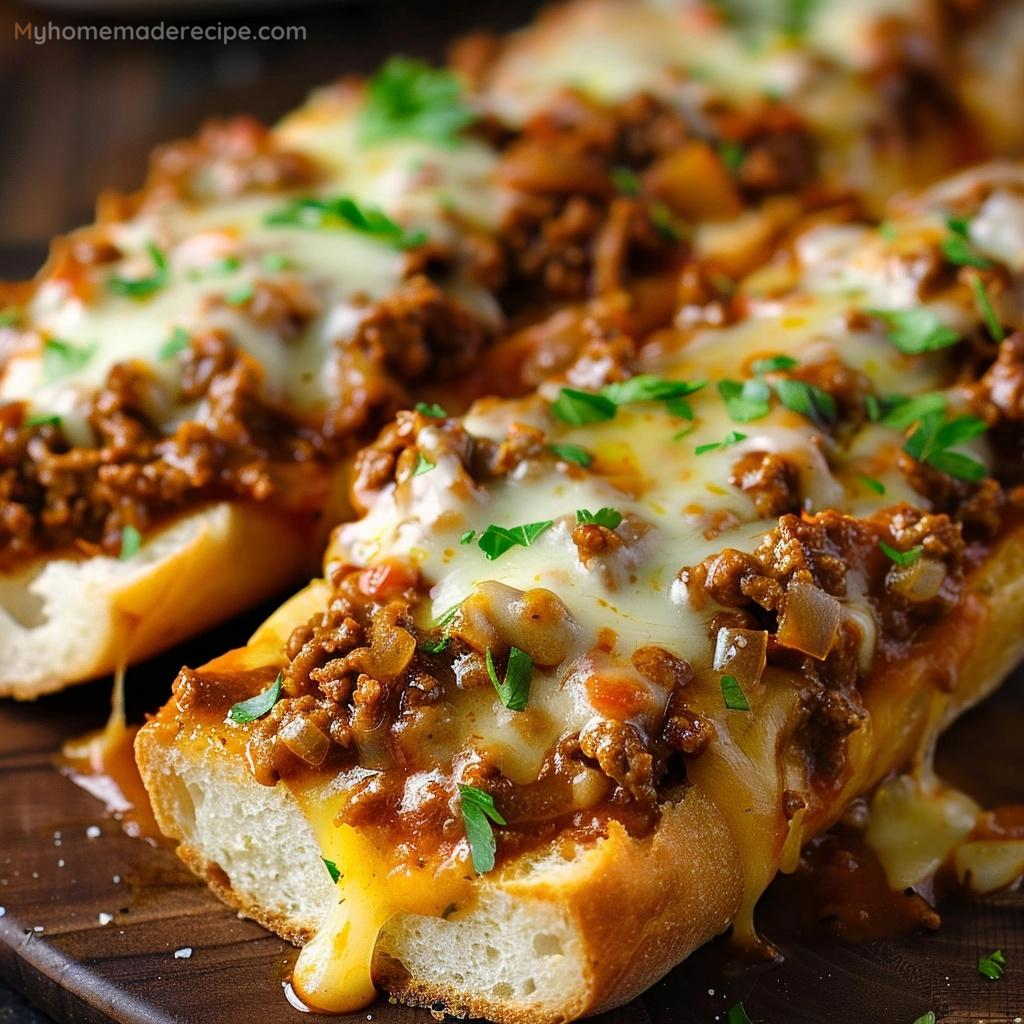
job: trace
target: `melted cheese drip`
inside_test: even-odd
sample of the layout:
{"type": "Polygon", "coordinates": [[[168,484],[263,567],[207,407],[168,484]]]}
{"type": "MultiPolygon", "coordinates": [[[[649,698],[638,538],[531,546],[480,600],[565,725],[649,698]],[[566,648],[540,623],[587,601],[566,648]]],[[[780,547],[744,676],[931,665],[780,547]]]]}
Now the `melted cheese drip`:
{"type": "MultiPolygon", "coordinates": [[[[331,1013],[353,1012],[372,1002],[377,994],[372,975],[373,954],[381,928],[398,912],[437,916],[463,898],[472,876],[461,859],[453,860],[435,871],[395,863],[394,850],[383,850],[369,830],[334,824],[337,813],[345,798],[345,779],[338,779],[326,788],[315,786],[296,792],[321,846],[322,856],[339,868],[336,899],[313,939],[302,949],[292,974],[291,989],[309,1009],[331,1013]]],[[[357,768],[353,774],[356,782],[365,774],[357,768]]]]}

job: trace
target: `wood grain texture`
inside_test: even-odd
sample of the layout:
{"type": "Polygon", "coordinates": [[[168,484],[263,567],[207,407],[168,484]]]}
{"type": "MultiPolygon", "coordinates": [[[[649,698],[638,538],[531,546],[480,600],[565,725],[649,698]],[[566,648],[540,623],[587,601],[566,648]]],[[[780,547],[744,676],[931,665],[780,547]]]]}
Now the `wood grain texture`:
{"type": "MultiPolygon", "coordinates": [[[[263,1024],[286,1024],[297,1019],[281,990],[296,951],[221,905],[180,864],[169,849],[127,836],[97,801],[60,774],[53,757],[61,742],[101,723],[108,689],[102,682],[30,705],[0,705],[0,907],[0,974],[56,1021],[80,1024],[239,1024],[257,1019],[263,1024]],[[194,951],[188,960],[173,955],[186,946],[194,951]]],[[[742,999],[752,1019],[767,1024],[910,1024],[930,1008],[946,1024],[1009,1024],[1024,1016],[1024,896],[1012,895],[942,907],[944,924],[940,932],[856,945],[804,940],[768,924],[767,932],[786,955],[784,964],[753,968],[735,965],[724,940],[711,944],[628,1007],[600,1018],[600,1024],[705,1024],[724,1020],[729,1008],[742,999]],[[977,958],[999,947],[1010,963],[1002,981],[992,983],[976,972],[977,958]]],[[[1024,800],[1020,737],[1024,732],[1024,675],[1019,675],[990,703],[970,714],[944,739],[939,756],[943,773],[984,800],[1024,800]]],[[[160,702],[178,665],[202,663],[213,651],[241,641],[267,609],[129,673],[129,711],[137,718],[160,702]]],[[[401,1024],[429,1024],[430,1014],[382,1002],[346,1020],[401,1024]]],[[[339,1019],[311,1015],[301,1019],[312,1021],[339,1019]]]]}

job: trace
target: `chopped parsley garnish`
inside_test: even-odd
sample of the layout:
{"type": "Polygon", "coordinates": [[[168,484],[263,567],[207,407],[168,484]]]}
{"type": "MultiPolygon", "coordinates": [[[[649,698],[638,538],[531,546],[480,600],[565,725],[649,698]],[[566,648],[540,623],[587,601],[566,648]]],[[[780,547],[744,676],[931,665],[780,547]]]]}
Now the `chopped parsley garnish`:
{"type": "Polygon", "coordinates": [[[471,543],[476,534],[476,530],[467,530],[460,536],[460,544],[465,545],[471,543]]]}
{"type": "Polygon", "coordinates": [[[689,436],[693,431],[697,429],[697,424],[691,423],[690,425],[672,435],[672,440],[677,441],[689,436]]]}
{"type": "Polygon", "coordinates": [[[321,857],[322,860],[330,876],[333,883],[337,884],[341,877],[341,873],[335,862],[332,861],[326,858],[321,857]]]}
{"type": "Polygon", "coordinates": [[[472,112],[463,100],[461,83],[457,75],[450,70],[436,69],[422,61],[403,57],[393,57],[368,81],[365,104],[358,120],[359,139],[363,144],[372,145],[398,138],[414,138],[424,142],[447,147],[455,145],[459,134],[473,119],[472,112]]]}
{"type": "Polygon", "coordinates": [[[441,405],[434,403],[417,402],[414,407],[416,411],[427,417],[441,419],[445,418],[447,414],[445,410],[441,405]]]}
{"type": "Polygon", "coordinates": [[[867,411],[870,419],[883,425],[898,428],[906,428],[930,413],[944,413],[946,408],[946,396],[940,392],[928,392],[908,398],[898,395],[880,397],[868,396],[866,400],[867,411]]]}
{"type": "Polygon", "coordinates": [[[788,409],[806,417],[821,425],[834,423],[838,414],[836,402],[833,396],[817,386],[793,378],[781,378],[773,381],[773,387],[781,403],[788,409]]]}
{"type": "Polygon", "coordinates": [[[241,267],[241,260],[236,256],[228,256],[215,261],[203,267],[190,271],[187,276],[192,280],[200,280],[205,277],[212,276],[224,276],[235,272],[241,267]]]}
{"type": "Polygon", "coordinates": [[[795,358],[781,354],[757,360],[751,365],[752,372],[756,375],[762,375],[768,373],[783,371],[794,368],[799,364],[795,358]]]}
{"type": "Polygon", "coordinates": [[[435,626],[442,629],[447,629],[451,624],[461,607],[461,602],[460,602],[448,609],[445,613],[435,620],[435,626]]]}
{"type": "Polygon", "coordinates": [[[23,421],[23,426],[28,427],[55,426],[61,424],[61,416],[56,414],[40,413],[28,415],[23,421]]]}
{"type": "Polygon", "coordinates": [[[916,428],[903,445],[903,450],[917,460],[959,479],[970,481],[982,480],[987,474],[987,468],[975,459],[950,449],[984,433],[986,429],[985,423],[976,417],[967,415],[946,421],[942,413],[930,413],[920,418],[916,428]]]}
{"type": "Polygon", "coordinates": [[[694,393],[700,390],[706,385],[707,381],[680,381],[661,378],[654,375],[643,374],[605,386],[600,393],[612,401],[616,406],[653,401],[668,402],[694,393]]]}
{"type": "Polygon", "coordinates": [[[682,232],[671,211],[664,203],[658,202],[652,205],[650,211],[650,220],[652,225],[659,234],[671,241],[679,241],[682,237],[682,232]]]}
{"type": "Polygon", "coordinates": [[[503,705],[509,710],[519,712],[524,711],[527,706],[533,670],[533,659],[523,651],[513,646],[510,650],[504,680],[499,681],[490,649],[487,649],[485,656],[487,671],[503,705]]]}
{"type": "Polygon", "coordinates": [[[129,524],[123,527],[121,533],[121,544],[118,558],[123,561],[129,560],[137,554],[141,546],[141,535],[137,528],[129,524]]]}
{"type": "Polygon", "coordinates": [[[279,272],[287,269],[290,264],[289,260],[285,255],[274,253],[268,253],[261,257],[260,264],[263,269],[269,272],[279,272]]]}
{"type": "Polygon", "coordinates": [[[943,349],[956,343],[960,338],[957,332],[941,322],[933,311],[925,307],[916,307],[911,309],[902,310],[866,309],[867,313],[882,320],[886,324],[888,338],[896,348],[905,354],[912,355],[943,349]]]}
{"type": "Polygon", "coordinates": [[[306,198],[296,199],[280,210],[268,216],[265,221],[268,226],[277,227],[289,226],[309,229],[348,228],[365,234],[400,249],[408,249],[421,245],[428,240],[426,232],[421,230],[408,231],[377,208],[360,206],[353,198],[344,196],[333,199],[306,198]]]}
{"type": "Polygon", "coordinates": [[[507,528],[492,524],[479,536],[478,546],[484,553],[488,560],[495,560],[515,546],[528,547],[545,531],[554,523],[551,519],[507,528]]]}
{"type": "Polygon", "coordinates": [[[738,422],[750,422],[766,416],[770,410],[770,388],[764,380],[754,379],[743,382],[726,379],[718,382],[718,390],[724,402],[730,418],[738,422]]]}
{"type": "Polygon", "coordinates": [[[886,487],[882,482],[872,477],[865,475],[860,475],[858,478],[865,486],[878,495],[884,495],[886,492],[886,487]]]}
{"type": "Polygon", "coordinates": [[[237,288],[225,294],[224,299],[229,305],[236,306],[240,306],[250,301],[254,295],[255,287],[252,282],[246,282],[237,288]]]}
{"type": "Polygon", "coordinates": [[[0,328],[5,328],[17,326],[21,319],[21,310],[15,307],[11,307],[0,312],[0,328]]]}
{"type": "Polygon", "coordinates": [[[970,241],[969,234],[969,220],[965,218],[952,216],[947,218],[947,226],[951,232],[942,241],[940,245],[941,251],[945,259],[950,263],[960,266],[969,266],[981,269],[988,268],[992,264],[975,251],[970,241]]]}
{"type": "Polygon", "coordinates": [[[894,241],[898,236],[898,229],[890,222],[882,221],[877,228],[878,234],[887,241],[894,241]]]}
{"type": "Polygon", "coordinates": [[[821,0],[784,0],[781,13],[780,28],[782,32],[794,38],[801,38],[807,33],[816,8],[821,0]]]}
{"type": "Polygon", "coordinates": [[[1006,964],[1006,959],[1001,950],[997,950],[988,955],[978,959],[978,972],[990,980],[999,980],[1003,975],[1006,964]]]}
{"type": "Polygon", "coordinates": [[[745,151],[743,146],[738,141],[732,140],[724,140],[719,143],[718,150],[719,155],[724,165],[730,172],[735,173],[739,170],[745,158],[745,151]]]}
{"type": "Polygon", "coordinates": [[[635,197],[641,193],[642,185],[639,177],[632,169],[622,166],[612,168],[611,175],[613,184],[617,191],[623,195],[635,197]]]}
{"type": "Polygon", "coordinates": [[[989,333],[994,341],[999,342],[1004,341],[1005,333],[995,312],[984,284],[978,276],[972,276],[970,283],[978,309],[984,320],[989,333]]]}
{"type": "Polygon", "coordinates": [[[580,426],[611,420],[616,416],[616,405],[612,400],[601,394],[576,390],[562,387],[558,397],[551,407],[552,414],[558,419],[571,425],[580,426]]]}
{"type": "Polygon", "coordinates": [[[727,447],[746,439],[747,435],[734,430],[728,434],[720,441],[700,445],[695,447],[695,454],[699,456],[707,452],[727,447]]]}
{"type": "Polygon", "coordinates": [[[418,452],[416,464],[412,474],[413,477],[421,475],[430,471],[437,465],[424,456],[422,452],[418,452]]]}
{"type": "Polygon", "coordinates": [[[54,338],[49,338],[44,343],[42,371],[44,383],[48,384],[74,373],[87,365],[95,354],[97,347],[95,343],[83,346],[77,346],[71,343],[54,338]]]}
{"type": "Polygon", "coordinates": [[[731,1007],[727,1016],[727,1024],[752,1024],[742,1002],[740,1002],[731,1007]]]}
{"type": "Polygon", "coordinates": [[[236,724],[246,724],[257,720],[267,714],[280,698],[282,686],[282,674],[278,673],[275,679],[266,690],[244,701],[234,704],[230,709],[227,716],[227,720],[236,724]]]}
{"type": "Polygon", "coordinates": [[[567,444],[550,444],[547,449],[558,458],[587,469],[593,462],[593,455],[579,445],[567,444]]]}
{"type": "Polygon", "coordinates": [[[168,283],[169,273],[165,254],[154,243],[150,242],[145,246],[155,268],[154,273],[147,277],[139,278],[127,278],[119,276],[111,277],[107,282],[109,289],[118,295],[137,298],[149,296],[162,288],[168,283]]]}
{"type": "Polygon", "coordinates": [[[623,517],[621,513],[614,509],[607,507],[602,507],[595,514],[584,508],[576,511],[577,523],[587,525],[597,525],[613,531],[621,524],[623,517]]]}
{"type": "Polygon", "coordinates": [[[550,410],[559,419],[576,426],[614,419],[619,406],[654,401],[662,402],[671,414],[691,420],[693,414],[685,398],[706,386],[707,381],[668,380],[648,373],[604,386],[600,393],[586,392],[563,388],[550,410]]]}
{"type": "Polygon", "coordinates": [[[493,869],[495,861],[496,845],[492,824],[505,825],[506,821],[496,809],[492,796],[484,791],[468,785],[459,784],[461,812],[474,868],[478,874],[484,874],[493,869]]]}
{"type": "Polygon", "coordinates": [[[740,684],[736,677],[731,675],[723,675],[720,681],[721,689],[725,707],[730,710],[749,711],[750,706],[740,684]]]}
{"type": "Polygon", "coordinates": [[[170,337],[163,343],[158,351],[158,358],[162,361],[167,361],[171,359],[186,348],[190,342],[190,334],[183,328],[177,325],[172,331],[170,337]]]}
{"type": "Polygon", "coordinates": [[[922,545],[916,545],[905,551],[900,551],[893,547],[883,540],[879,545],[884,554],[898,566],[905,567],[912,565],[921,557],[924,549],[922,545]]]}
{"type": "Polygon", "coordinates": [[[916,1020],[912,1024],[936,1024],[937,1019],[934,1011],[928,1011],[916,1020]]]}

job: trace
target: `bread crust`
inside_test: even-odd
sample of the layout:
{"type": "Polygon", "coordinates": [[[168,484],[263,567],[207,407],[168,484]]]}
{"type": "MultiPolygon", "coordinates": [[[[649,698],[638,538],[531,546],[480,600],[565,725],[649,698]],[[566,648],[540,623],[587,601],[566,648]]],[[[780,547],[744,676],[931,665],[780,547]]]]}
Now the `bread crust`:
{"type": "MultiPolygon", "coordinates": [[[[434,981],[413,977],[385,953],[387,928],[374,961],[374,979],[401,1001],[430,1007],[443,1002],[449,1011],[518,1024],[563,1021],[610,1009],[632,999],[706,941],[723,931],[737,913],[744,890],[739,842],[720,809],[697,786],[687,785],[677,800],[666,802],[660,822],[650,836],[635,840],[617,825],[568,865],[533,872],[533,854],[514,862],[480,883],[482,889],[495,886],[518,901],[547,903],[571,920],[584,951],[585,973],[580,990],[564,1006],[549,1014],[434,981]]],[[[850,801],[929,746],[937,732],[993,691],[1024,655],[1024,526],[1005,536],[969,578],[966,599],[973,609],[969,642],[962,645],[954,689],[946,694],[933,687],[928,664],[922,662],[901,668],[906,683],[902,696],[879,693],[873,702],[890,701],[892,714],[874,715],[863,741],[850,752],[857,762],[846,786],[828,811],[796,826],[801,844],[836,820],[850,801]]],[[[180,841],[179,855],[226,902],[289,940],[300,944],[314,933],[318,921],[290,918],[237,890],[221,869],[207,861],[176,819],[164,765],[174,745],[187,733],[189,750],[196,739],[222,759],[228,757],[209,726],[201,738],[170,706],[138,736],[136,754],[162,830],[180,841]]],[[[262,627],[243,656],[250,664],[266,664],[294,624],[301,621],[324,593],[315,584],[297,595],[262,627]]],[[[458,918],[445,922],[443,928],[459,928],[458,918]]],[[[282,799],[293,799],[282,785],[282,799]]]]}
{"type": "Polygon", "coordinates": [[[28,700],[101,675],[156,653],[255,604],[316,571],[325,529],[263,506],[221,502],[193,511],[146,537],[138,553],[129,562],[110,557],[79,558],[44,556],[14,572],[0,576],[0,696],[28,700]]]}

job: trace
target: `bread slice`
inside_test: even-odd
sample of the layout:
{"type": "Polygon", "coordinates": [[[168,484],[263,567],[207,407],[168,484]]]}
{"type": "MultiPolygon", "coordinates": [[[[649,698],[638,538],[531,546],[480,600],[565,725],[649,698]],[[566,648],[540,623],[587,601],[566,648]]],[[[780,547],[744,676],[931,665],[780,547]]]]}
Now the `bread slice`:
{"type": "Polygon", "coordinates": [[[189,513],[147,536],[134,557],[123,561],[113,557],[44,557],[0,577],[0,695],[30,700],[73,683],[98,677],[163,650],[242,611],[316,571],[323,533],[264,507],[219,502],[189,513]]]}
{"type": "MultiPolygon", "coordinates": [[[[374,982],[401,1001],[513,1024],[567,1021],[617,1006],[636,996],[699,946],[727,928],[751,894],[742,847],[751,841],[704,785],[687,784],[665,799],[659,824],[647,838],[633,839],[614,822],[606,837],[592,842],[553,843],[475,881],[472,905],[446,917],[398,912],[381,930],[373,957],[374,982]]],[[[294,943],[306,943],[327,919],[336,891],[321,862],[322,852],[306,812],[286,785],[262,786],[254,780],[228,734],[233,727],[193,720],[172,701],[139,733],[135,753],[161,829],[178,843],[179,855],[223,900],[294,943]]],[[[956,682],[946,694],[933,687],[927,658],[904,666],[897,681],[878,678],[869,701],[870,722],[850,748],[850,779],[825,812],[808,821],[796,817],[785,847],[790,852],[835,821],[852,800],[932,747],[939,731],[993,690],[1024,655],[1024,528],[1017,528],[972,575],[955,644],[952,627],[932,635],[956,682]]],[[[242,670],[273,664],[290,629],[324,601],[327,589],[317,581],[286,604],[256,633],[248,647],[211,662],[207,671],[242,670]]],[[[772,864],[754,880],[756,900],[784,857],[780,843],[772,864]]],[[[753,792],[765,781],[752,776],[745,780],[753,792]]]]}

